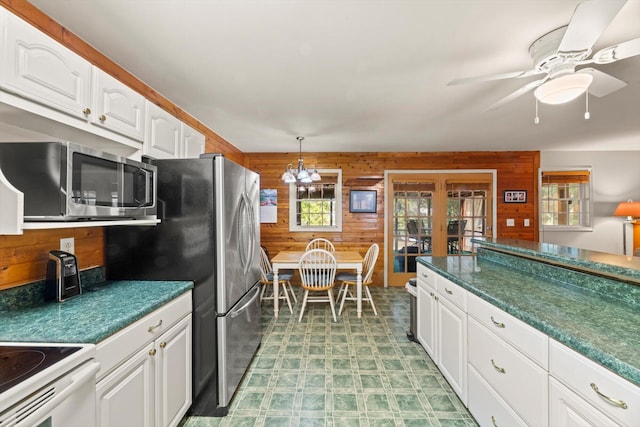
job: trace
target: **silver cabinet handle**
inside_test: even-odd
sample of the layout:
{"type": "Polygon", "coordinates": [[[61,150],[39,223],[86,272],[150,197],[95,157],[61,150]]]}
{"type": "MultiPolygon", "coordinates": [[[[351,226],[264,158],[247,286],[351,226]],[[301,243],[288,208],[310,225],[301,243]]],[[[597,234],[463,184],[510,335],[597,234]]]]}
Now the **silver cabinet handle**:
{"type": "Polygon", "coordinates": [[[497,322],[494,318],[495,317],[491,316],[491,320],[496,327],[501,328],[505,328],[505,324],[501,322],[497,322]]]}
{"type": "Polygon", "coordinates": [[[599,389],[595,383],[590,383],[591,388],[604,400],[609,403],[615,406],[619,407],[623,409],[627,409],[629,407],[628,406],[624,401],[611,398],[608,396],[599,391],[599,389]]]}
{"type": "Polygon", "coordinates": [[[161,326],[163,322],[164,321],[160,320],[159,321],[156,325],[148,327],[148,332],[153,332],[153,331],[161,326]]]}
{"type": "Polygon", "coordinates": [[[502,374],[505,374],[506,372],[507,371],[503,368],[496,365],[493,359],[491,359],[491,362],[494,368],[497,371],[502,374]]]}
{"type": "Polygon", "coordinates": [[[453,292],[447,288],[445,286],[445,289],[446,293],[451,294],[453,294],[453,292]]]}

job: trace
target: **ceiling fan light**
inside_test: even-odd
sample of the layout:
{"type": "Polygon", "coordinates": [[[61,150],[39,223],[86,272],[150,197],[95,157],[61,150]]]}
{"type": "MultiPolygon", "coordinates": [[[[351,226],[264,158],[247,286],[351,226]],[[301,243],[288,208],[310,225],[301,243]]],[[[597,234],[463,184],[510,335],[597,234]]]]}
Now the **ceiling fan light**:
{"type": "Polygon", "coordinates": [[[560,104],[569,102],[576,98],[585,92],[593,80],[593,76],[585,73],[574,73],[564,75],[548,81],[537,88],[534,93],[536,98],[541,102],[548,104],[560,104]]]}

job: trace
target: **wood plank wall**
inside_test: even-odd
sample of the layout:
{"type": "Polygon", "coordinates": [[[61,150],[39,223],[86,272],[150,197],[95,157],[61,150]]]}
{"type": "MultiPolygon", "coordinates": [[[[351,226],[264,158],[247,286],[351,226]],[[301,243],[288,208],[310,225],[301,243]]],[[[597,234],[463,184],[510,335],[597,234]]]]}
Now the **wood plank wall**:
{"type": "MultiPolygon", "coordinates": [[[[76,253],[81,269],[97,265],[104,265],[104,230],[100,228],[85,228],[74,229],[26,231],[23,236],[0,236],[0,289],[7,288],[43,279],[45,275],[45,268],[49,250],[59,249],[59,238],[74,237],[76,253]]],[[[244,154],[239,150],[172,102],[141,81],[46,15],[25,0],[0,0],[0,4],[103,70],[113,76],[206,136],[206,151],[220,153],[239,163],[244,163],[244,154]]]]}
{"type": "Polygon", "coordinates": [[[539,152],[524,151],[520,152],[449,152],[427,153],[302,153],[306,164],[315,164],[319,168],[341,168],[343,176],[343,229],[341,233],[289,232],[289,188],[280,179],[286,164],[297,159],[298,153],[249,153],[245,154],[247,167],[261,173],[261,189],[277,189],[278,198],[277,223],[261,225],[261,240],[272,256],[282,250],[302,250],[310,239],[321,235],[333,241],[337,247],[346,250],[356,250],[364,254],[371,243],[379,243],[381,252],[376,264],[374,285],[383,285],[384,233],[384,181],[374,182],[357,179],[361,177],[377,176],[384,177],[384,170],[435,170],[458,169],[497,169],[497,218],[498,226],[496,237],[521,239],[534,241],[538,239],[537,190],[537,172],[540,160],[539,152]],[[377,214],[349,213],[349,193],[351,189],[376,189],[378,194],[377,214]],[[528,201],[523,204],[506,204],[502,202],[503,190],[527,190],[528,201]],[[515,227],[505,227],[507,218],[514,218],[515,227]],[[530,219],[531,227],[524,227],[524,218],[530,219]]]}

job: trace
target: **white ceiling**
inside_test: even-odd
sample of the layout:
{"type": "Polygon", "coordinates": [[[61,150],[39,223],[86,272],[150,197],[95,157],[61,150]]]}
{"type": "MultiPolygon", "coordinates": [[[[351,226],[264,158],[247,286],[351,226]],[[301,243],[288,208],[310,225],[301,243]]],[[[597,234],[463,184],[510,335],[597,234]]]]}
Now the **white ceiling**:
{"type": "MultiPolygon", "coordinates": [[[[589,97],[590,120],[584,121],[584,98],[559,106],[540,105],[540,124],[534,125],[535,102],[532,92],[497,110],[486,111],[486,107],[539,76],[453,86],[446,86],[451,79],[532,68],[528,48],[538,37],[569,22],[578,0],[287,0],[30,0],[36,6],[245,152],[277,152],[298,151],[297,135],[306,136],[302,151],[395,151],[544,150],[640,150],[640,56],[605,65],[592,66],[627,82],[628,87],[602,98],[589,97]]],[[[640,36],[640,0],[629,0],[594,46],[595,50],[640,36]]]]}

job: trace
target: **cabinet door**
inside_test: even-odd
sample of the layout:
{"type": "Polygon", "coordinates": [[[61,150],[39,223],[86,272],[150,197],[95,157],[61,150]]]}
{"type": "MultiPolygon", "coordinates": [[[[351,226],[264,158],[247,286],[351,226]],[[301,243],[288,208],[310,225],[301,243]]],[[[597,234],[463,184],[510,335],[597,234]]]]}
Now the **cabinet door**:
{"type": "Polygon", "coordinates": [[[558,427],[611,427],[620,426],[618,424],[597,410],[583,399],[565,387],[552,377],[549,380],[549,426],[558,427]]]}
{"type": "Polygon", "coordinates": [[[418,340],[432,359],[437,363],[436,350],[436,306],[435,291],[418,281],[417,292],[417,331],[416,331],[418,340]]]}
{"type": "Polygon", "coordinates": [[[198,158],[205,150],[205,136],[182,122],[182,136],[181,140],[182,144],[181,151],[182,149],[181,156],[183,158],[198,158]]]}
{"type": "Polygon", "coordinates": [[[136,92],[106,73],[94,67],[93,71],[92,116],[92,120],[95,124],[139,141],[143,141],[144,129],[144,112],[145,98],[136,92]]]}
{"type": "Polygon", "coordinates": [[[86,118],[84,111],[90,106],[91,64],[87,61],[11,13],[5,12],[6,26],[3,30],[2,63],[2,76],[0,83],[6,91],[18,94],[41,104],[80,118],[86,118]]]}
{"type": "Polygon", "coordinates": [[[154,392],[154,375],[155,369],[154,358],[149,354],[154,350],[153,345],[149,344],[129,359],[121,366],[99,382],[96,389],[97,403],[97,427],[151,427],[155,425],[153,402],[154,392]]]}
{"type": "Polygon", "coordinates": [[[154,104],[147,101],[145,111],[145,122],[146,122],[143,147],[143,154],[158,159],[180,158],[180,147],[181,123],[178,119],[154,104]]]}
{"type": "Polygon", "coordinates": [[[467,349],[467,318],[464,312],[441,296],[438,298],[437,315],[438,332],[437,337],[437,359],[440,370],[464,404],[466,405],[467,349]]]}
{"type": "Polygon", "coordinates": [[[177,426],[192,403],[192,350],[192,317],[188,316],[160,337],[155,343],[157,349],[158,365],[156,381],[157,395],[156,402],[158,425],[164,427],[177,426]]]}

